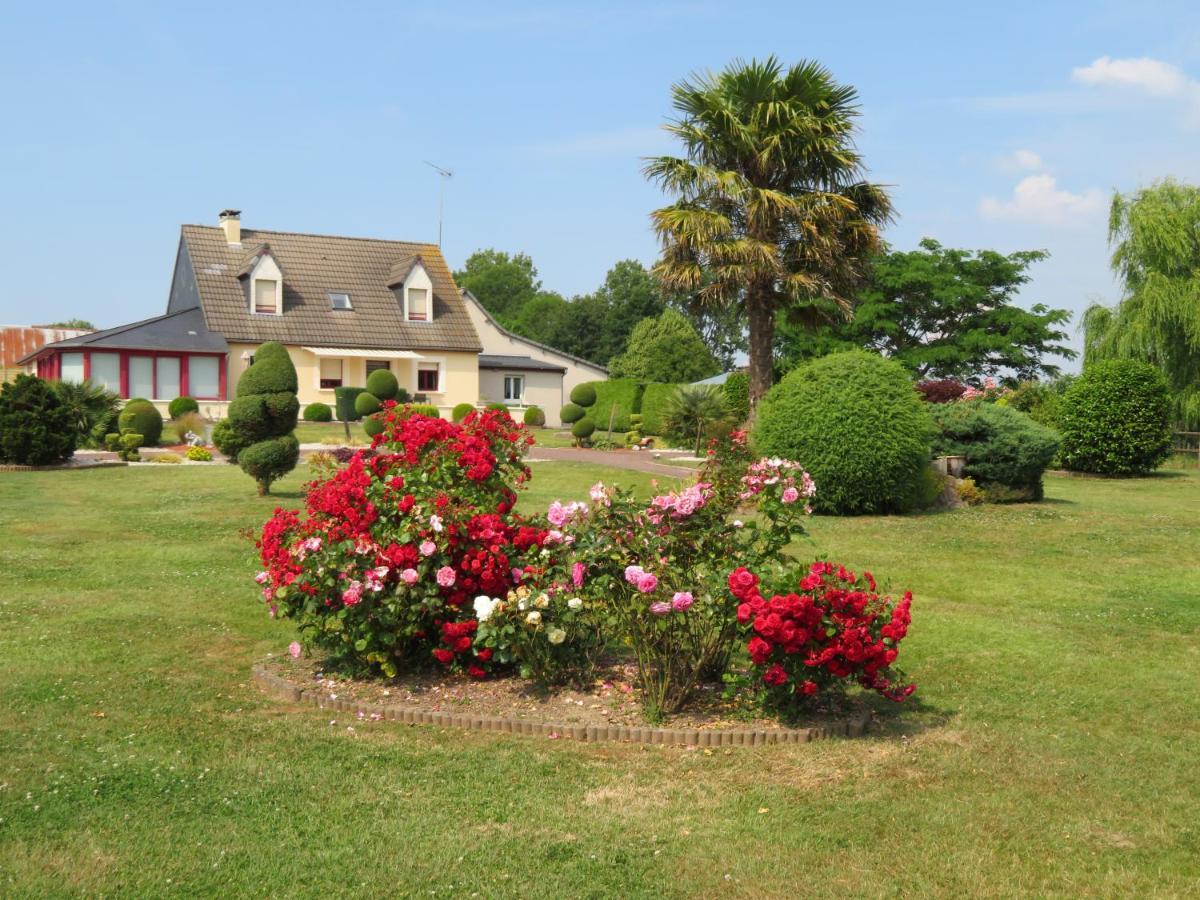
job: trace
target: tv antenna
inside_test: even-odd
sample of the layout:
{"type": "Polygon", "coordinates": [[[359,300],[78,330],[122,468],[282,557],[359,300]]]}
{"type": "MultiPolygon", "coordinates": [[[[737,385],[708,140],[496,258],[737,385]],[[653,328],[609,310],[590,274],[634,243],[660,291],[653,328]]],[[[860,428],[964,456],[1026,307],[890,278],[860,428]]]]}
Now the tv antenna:
{"type": "Polygon", "coordinates": [[[422,161],[428,166],[435,170],[441,177],[441,184],[439,194],[439,235],[438,246],[441,247],[442,243],[443,216],[444,202],[444,194],[446,181],[453,176],[453,172],[428,161],[422,161]]]}

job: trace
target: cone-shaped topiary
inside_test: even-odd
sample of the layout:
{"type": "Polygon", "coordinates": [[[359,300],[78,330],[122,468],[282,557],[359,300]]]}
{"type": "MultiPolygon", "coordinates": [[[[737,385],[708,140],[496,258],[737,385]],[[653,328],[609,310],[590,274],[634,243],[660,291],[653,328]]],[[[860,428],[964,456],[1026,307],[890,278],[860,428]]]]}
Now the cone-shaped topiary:
{"type": "Polygon", "coordinates": [[[366,391],[374,395],[379,401],[397,399],[400,389],[397,378],[390,370],[380,369],[371,373],[366,379],[366,391]]]}
{"type": "MultiPolygon", "coordinates": [[[[237,395],[229,407],[230,428],[238,446],[237,461],[244,471],[256,480],[260,496],[269,493],[271,483],[293,469],[299,459],[299,443],[292,433],[296,426],[299,408],[296,371],[286,350],[280,343],[268,342],[256,351],[254,364],[242,374],[237,387],[237,395]]],[[[226,452],[219,442],[218,447],[226,452]]]]}
{"type": "Polygon", "coordinates": [[[76,446],[77,432],[72,424],[70,411],[46,382],[35,376],[20,374],[13,382],[4,384],[0,392],[0,462],[21,465],[46,465],[71,456],[76,446]]]}
{"type": "Polygon", "coordinates": [[[817,488],[811,505],[818,511],[840,514],[865,514],[903,511],[914,507],[921,496],[924,473],[929,464],[933,425],[930,413],[913,386],[911,377],[899,363],[858,349],[818,358],[792,371],[765,396],[757,408],[754,442],[757,453],[794,460],[809,470],[817,488]]]}
{"type": "Polygon", "coordinates": [[[361,417],[370,416],[379,411],[381,407],[381,400],[371,392],[367,391],[358,395],[355,399],[354,405],[356,414],[361,417]]]}
{"type": "Polygon", "coordinates": [[[568,403],[561,408],[560,415],[561,421],[565,424],[572,424],[578,422],[586,416],[586,410],[582,407],[573,403],[568,403]]]}
{"type": "Polygon", "coordinates": [[[118,417],[118,428],[121,433],[135,433],[143,435],[143,446],[153,447],[158,444],[163,428],[163,419],[156,407],[148,400],[141,398],[133,398],[126,403],[118,417]]]}
{"type": "Polygon", "coordinates": [[[575,386],[570,393],[570,401],[575,404],[585,408],[593,406],[596,402],[597,398],[596,388],[590,383],[582,383],[575,386]]]}
{"type": "Polygon", "coordinates": [[[456,423],[460,423],[469,413],[475,409],[475,404],[465,403],[460,403],[453,407],[452,412],[452,420],[456,423]]]}

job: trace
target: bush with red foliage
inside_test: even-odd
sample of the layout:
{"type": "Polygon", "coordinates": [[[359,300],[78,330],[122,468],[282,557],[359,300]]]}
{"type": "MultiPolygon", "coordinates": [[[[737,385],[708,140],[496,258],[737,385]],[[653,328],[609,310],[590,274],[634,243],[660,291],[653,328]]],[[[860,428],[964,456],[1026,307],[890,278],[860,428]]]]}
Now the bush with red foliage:
{"type": "Polygon", "coordinates": [[[918,382],[915,387],[925,401],[934,404],[941,404],[953,402],[961,398],[968,388],[966,384],[955,379],[947,378],[948,379],[925,380],[918,382]]]}

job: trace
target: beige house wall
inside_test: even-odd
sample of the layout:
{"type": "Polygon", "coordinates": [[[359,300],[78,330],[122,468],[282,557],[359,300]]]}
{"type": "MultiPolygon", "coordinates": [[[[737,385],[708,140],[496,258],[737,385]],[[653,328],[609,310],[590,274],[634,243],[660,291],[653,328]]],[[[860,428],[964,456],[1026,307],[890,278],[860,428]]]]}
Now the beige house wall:
{"type": "MultiPolygon", "coordinates": [[[[509,375],[522,375],[525,379],[523,400],[520,405],[509,403],[510,407],[523,408],[531,406],[538,406],[546,413],[546,425],[556,427],[560,425],[559,411],[568,399],[564,392],[562,376],[557,372],[516,370],[479,369],[480,400],[485,403],[504,403],[504,376],[509,375]]],[[[520,421],[520,415],[514,412],[514,417],[520,421]]]]}
{"type": "MultiPolygon", "coordinates": [[[[476,403],[479,393],[479,376],[477,354],[453,351],[437,352],[421,351],[419,360],[391,359],[391,369],[401,385],[411,395],[417,394],[417,368],[419,363],[438,363],[440,370],[440,392],[424,392],[430,404],[437,406],[444,417],[448,419],[453,406],[463,402],[476,403]]],[[[335,408],[335,390],[320,388],[320,357],[298,346],[288,346],[287,350],[297,372],[300,407],[315,402],[323,402],[335,408]]],[[[228,381],[230,399],[235,396],[237,380],[248,366],[248,358],[258,349],[256,344],[230,343],[228,381]]],[[[342,378],[344,386],[365,386],[367,357],[348,356],[342,358],[342,378]]]]}

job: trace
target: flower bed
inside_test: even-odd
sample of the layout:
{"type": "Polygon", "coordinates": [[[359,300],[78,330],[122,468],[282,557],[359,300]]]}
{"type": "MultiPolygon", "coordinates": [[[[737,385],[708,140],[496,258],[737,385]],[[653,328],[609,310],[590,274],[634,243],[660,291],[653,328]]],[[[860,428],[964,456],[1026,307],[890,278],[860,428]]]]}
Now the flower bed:
{"type": "Polygon", "coordinates": [[[714,445],[694,484],[644,502],[622,490],[597,483],[587,501],[553,502],[543,517],[524,518],[515,511],[517,491],[531,476],[522,456],[533,439],[502,410],[472,411],[458,425],[388,403],[370,451],[355,453],[308,489],[305,514],[277,509],[258,542],[265,569],[257,576],[270,611],[296,619],[306,642],[343,671],[388,676],[439,669],[477,679],[514,672],[539,685],[591,684],[604,665],[629,664],[641,711],[655,721],[696,704],[708,685],[730,682],[765,709],[793,715],[853,682],[898,701],[912,693],[894,667],[912,598],[895,603],[838,566],[799,569],[786,549],[803,527],[816,486],[799,465],[780,459],[754,460],[741,433],[714,445]]]}

